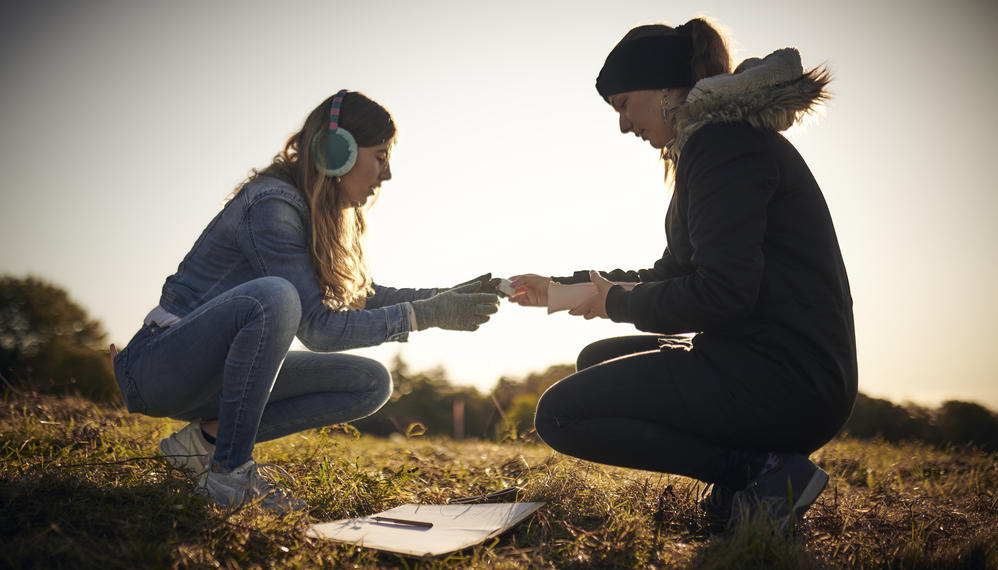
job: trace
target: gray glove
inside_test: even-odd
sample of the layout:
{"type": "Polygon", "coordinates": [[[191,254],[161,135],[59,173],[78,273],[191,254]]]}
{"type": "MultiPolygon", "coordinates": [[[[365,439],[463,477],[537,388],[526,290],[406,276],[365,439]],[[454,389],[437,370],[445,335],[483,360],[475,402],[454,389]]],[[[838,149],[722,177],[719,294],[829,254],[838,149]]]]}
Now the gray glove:
{"type": "Polygon", "coordinates": [[[476,293],[480,286],[478,280],[443,292],[427,299],[413,301],[412,306],[415,313],[418,330],[424,330],[431,327],[453,330],[473,331],[489,320],[491,314],[497,313],[499,300],[496,293],[476,293]]]}
{"type": "Polygon", "coordinates": [[[443,291],[456,289],[472,284],[477,285],[470,291],[465,292],[487,292],[491,293],[496,291],[500,280],[499,278],[492,278],[491,271],[468,281],[466,281],[452,287],[440,289],[439,291],[443,291]]]}

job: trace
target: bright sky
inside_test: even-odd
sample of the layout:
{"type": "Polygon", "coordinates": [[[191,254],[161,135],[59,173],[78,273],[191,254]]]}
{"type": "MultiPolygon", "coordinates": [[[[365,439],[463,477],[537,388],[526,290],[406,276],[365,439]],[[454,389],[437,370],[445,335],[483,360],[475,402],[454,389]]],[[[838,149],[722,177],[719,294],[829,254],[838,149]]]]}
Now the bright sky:
{"type": "MultiPolygon", "coordinates": [[[[537,1],[221,2],[82,1],[3,2],[0,11],[0,273],[41,276],[63,287],[105,325],[113,341],[124,345],[158,299],[160,288],[229,193],[253,167],[264,167],[317,103],[340,87],[363,91],[391,110],[401,130],[390,181],[371,213],[369,253],[376,281],[394,286],[447,286],[491,270],[497,277],[526,272],[562,275],[577,269],[649,268],[665,247],[663,222],[667,199],[656,151],[635,137],[619,135],[616,116],[593,89],[595,77],[610,48],[634,25],[710,16],[731,31],[736,61],[789,45],[799,48],[806,66],[829,64],[835,97],[821,123],[792,137],[823,188],[838,230],[855,300],[861,390],[875,396],[933,404],[948,398],[976,400],[998,410],[998,295],[995,159],[998,7],[988,0],[856,2],[629,1],[625,2],[537,1]]],[[[417,370],[443,364],[453,381],[489,389],[500,375],[518,376],[573,359],[591,340],[633,332],[634,328],[505,304],[491,322],[475,334],[435,331],[415,333],[408,342],[359,351],[387,363],[398,351],[417,370]]]]}

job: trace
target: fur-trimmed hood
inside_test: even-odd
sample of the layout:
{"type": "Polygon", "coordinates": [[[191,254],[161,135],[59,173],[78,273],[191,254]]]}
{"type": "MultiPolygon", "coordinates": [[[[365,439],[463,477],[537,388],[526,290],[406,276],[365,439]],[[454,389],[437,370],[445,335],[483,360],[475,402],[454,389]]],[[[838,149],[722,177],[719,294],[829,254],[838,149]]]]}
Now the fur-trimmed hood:
{"type": "Polygon", "coordinates": [[[757,128],[779,131],[787,129],[830,97],[825,89],[830,80],[828,72],[821,67],[804,72],[798,51],[793,48],[782,48],[761,59],[753,57],[741,63],[732,74],[724,74],[702,79],[694,85],[686,100],[676,111],[676,139],[667,151],[674,161],[678,159],[683,147],[691,135],[704,125],[715,123],[746,122],[757,128]]]}

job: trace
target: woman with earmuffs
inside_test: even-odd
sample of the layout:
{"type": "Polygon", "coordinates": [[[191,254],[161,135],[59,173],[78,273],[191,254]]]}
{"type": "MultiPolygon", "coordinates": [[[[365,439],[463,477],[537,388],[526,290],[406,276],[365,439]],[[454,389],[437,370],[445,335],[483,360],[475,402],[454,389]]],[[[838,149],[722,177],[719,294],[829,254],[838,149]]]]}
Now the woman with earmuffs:
{"type": "Polygon", "coordinates": [[[303,430],[362,418],[378,410],[392,394],[392,380],[384,366],[373,360],[336,351],[407,339],[408,332],[432,328],[474,331],[499,307],[494,281],[486,275],[451,288],[393,288],[374,284],[364,257],[365,210],[391,175],[389,161],[397,129],[391,116],[382,106],[360,93],[343,90],[324,101],[309,114],[301,130],[292,135],[270,165],[254,172],[206,227],[174,274],[166,279],[158,305],[147,315],[140,330],[114,359],[114,371],[129,411],[191,422],[159,443],[159,449],[173,465],[200,474],[195,491],[226,507],[256,502],[263,508],[281,513],[304,508],[303,502],[261,476],[251,454],[255,444],[303,430]],[[296,335],[310,351],[288,351],[296,335]]]}
{"type": "Polygon", "coordinates": [[[818,184],[794,147],[780,134],[826,98],[827,73],[821,69],[804,71],[797,50],[787,48],[743,63],[732,74],[725,41],[708,21],[696,18],[680,26],[650,25],[632,28],[608,55],[595,83],[600,95],[618,115],[620,132],[635,134],[661,153],[674,188],[664,221],[668,246],[651,268],[637,271],[581,272],[560,279],[528,274],[514,277],[514,303],[546,306],[552,281],[577,285],[590,293],[569,312],[589,318],[609,318],[652,334],[600,340],[579,353],[576,373],[553,385],[539,400],[535,421],[538,436],[558,451],[596,462],[689,476],[713,485],[700,504],[713,524],[732,525],[748,517],[771,515],[782,527],[806,511],[826,486],[828,475],[807,457],[835,435],[850,414],[857,390],[856,349],[850,289],[833,224],[818,184]]]}

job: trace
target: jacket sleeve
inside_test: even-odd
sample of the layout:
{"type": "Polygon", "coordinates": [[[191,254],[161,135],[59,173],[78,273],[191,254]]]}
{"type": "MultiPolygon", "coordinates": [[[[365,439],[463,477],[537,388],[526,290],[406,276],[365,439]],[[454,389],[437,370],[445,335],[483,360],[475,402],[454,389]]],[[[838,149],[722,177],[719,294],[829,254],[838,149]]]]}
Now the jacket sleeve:
{"type": "Polygon", "coordinates": [[[333,310],[323,303],[320,286],[315,276],[306,233],[307,224],[296,207],[278,195],[269,195],[261,198],[249,205],[238,230],[237,242],[258,276],[277,276],[289,280],[298,291],[302,310],[302,317],[297,336],[306,347],[313,351],[329,352],[381,344],[386,341],[405,341],[410,328],[408,303],[392,304],[376,308],[357,310],[333,310]]]}
{"type": "Polygon", "coordinates": [[[607,296],[607,314],[616,322],[632,322],[640,330],[662,333],[699,332],[721,327],[751,314],[757,300],[765,264],[762,247],[766,229],[768,204],[779,181],[776,164],[766,153],[758,132],[743,125],[718,125],[705,127],[690,139],[684,150],[677,175],[677,191],[688,192],[687,218],[694,271],[686,275],[641,284],[629,292],[615,286],[607,296]]]}
{"type": "MultiPolygon", "coordinates": [[[[648,269],[632,270],[615,269],[610,271],[600,271],[601,275],[611,281],[620,282],[637,282],[660,281],[683,273],[672,257],[667,246],[662,257],[654,263],[653,267],[648,269]]],[[[573,276],[557,277],[552,278],[555,282],[567,284],[590,282],[588,270],[574,271],[573,276]]]]}

